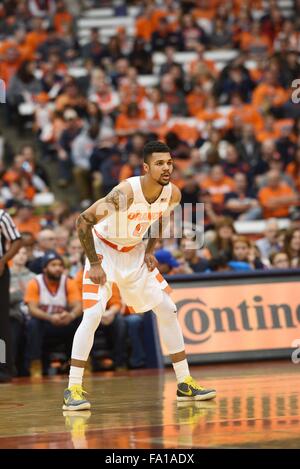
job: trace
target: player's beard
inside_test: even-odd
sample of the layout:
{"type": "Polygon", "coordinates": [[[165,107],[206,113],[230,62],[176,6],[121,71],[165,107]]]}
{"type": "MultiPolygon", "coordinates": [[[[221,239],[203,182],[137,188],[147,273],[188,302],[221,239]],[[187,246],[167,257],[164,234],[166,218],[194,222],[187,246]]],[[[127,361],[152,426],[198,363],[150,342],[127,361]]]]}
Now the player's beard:
{"type": "Polygon", "coordinates": [[[169,176],[168,180],[163,180],[162,177],[162,175],[157,182],[162,186],[164,186],[168,185],[170,181],[170,177],[169,176]]]}
{"type": "Polygon", "coordinates": [[[55,282],[59,282],[61,277],[61,274],[53,274],[48,272],[47,275],[48,279],[51,281],[55,282]]]}

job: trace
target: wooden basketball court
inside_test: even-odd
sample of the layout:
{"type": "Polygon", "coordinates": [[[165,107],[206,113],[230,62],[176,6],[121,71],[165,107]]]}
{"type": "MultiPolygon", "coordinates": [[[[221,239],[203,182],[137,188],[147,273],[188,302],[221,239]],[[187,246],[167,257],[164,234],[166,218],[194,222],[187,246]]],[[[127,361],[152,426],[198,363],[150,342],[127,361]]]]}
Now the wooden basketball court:
{"type": "Polygon", "coordinates": [[[300,366],[288,361],[269,361],[256,363],[213,365],[192,368],[192,375],[205,385],[215,387],[218,392],[217,399],[210,401],[177,405],[175,398],[176,384],[173,372],[169,369],[164,372],[149,370],[113,373],[107,372],[88,376],[85,383],[92,405],[91,411],[73,412],[62,412],[61,407],[62,393],[66,383],[66,377],[19,379],[10,384],[1,384],[0,423],[0,448],[110,448],[145,449],[178,448],[300,448],[300,366]]]}

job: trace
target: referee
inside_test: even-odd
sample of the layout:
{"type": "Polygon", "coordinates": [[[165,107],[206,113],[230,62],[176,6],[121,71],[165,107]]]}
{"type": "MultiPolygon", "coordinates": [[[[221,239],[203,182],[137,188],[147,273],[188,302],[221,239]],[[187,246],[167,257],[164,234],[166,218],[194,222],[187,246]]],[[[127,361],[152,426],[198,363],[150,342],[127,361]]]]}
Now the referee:
{"type": "MultiPolygon", "coordinates": [[[[0,209],[0,339],[4,341],[5,349],[5,363],[2,363],[4,357],[0,355],[0,382],[7,382],[11,380],[13,373],[13,365],[10,334],[9,311],[9,271],[7,263],[18,251],[22,244],[21,236],[10,216],[4,210],[0,209]]],[[[3,345],[0,350],[3,350],[3,345]]]]}

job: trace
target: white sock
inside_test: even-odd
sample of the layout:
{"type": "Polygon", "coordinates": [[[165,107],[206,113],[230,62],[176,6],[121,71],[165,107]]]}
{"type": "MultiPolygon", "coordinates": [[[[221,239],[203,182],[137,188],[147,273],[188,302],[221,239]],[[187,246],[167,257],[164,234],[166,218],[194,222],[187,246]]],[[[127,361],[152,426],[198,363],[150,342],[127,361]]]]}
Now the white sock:
{"type": "Polygon", "coordinates": [[[185,359],[183,360],[172,364],[175,372],[178,383],[179,383],[183,382],[186,377],[190,376],[189,368],[188,364],[187,359],[185,359]]]}
{"type": "Polygon", "coordinates": [[[78,385],[82,385],[83,376],[84,372],[84,368],[82,367],[71,366],[70,369],[69,378],[69,382],[68,387],[78,384],[78,385]]]}

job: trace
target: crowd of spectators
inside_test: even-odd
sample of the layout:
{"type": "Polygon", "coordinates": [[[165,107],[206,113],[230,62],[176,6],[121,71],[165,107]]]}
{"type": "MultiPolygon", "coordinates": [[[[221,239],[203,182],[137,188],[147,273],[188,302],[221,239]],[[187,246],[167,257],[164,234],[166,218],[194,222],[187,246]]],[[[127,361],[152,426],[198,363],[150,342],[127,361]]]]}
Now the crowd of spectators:
{"type": "MultiPolygon", "coordinates": [[[[17,149],[0,131],[0,205],[11,213],[24,241],[24,247],[12,262],[12,319],[16,349],[22,345],[25,324],[37,318],[32,305],[32,278],[46,272],[45,258],[51,251],[61,259],[61,275],[68,275],[80,289],[82,270],[82,248],[74,232],[75,219],[81,210],[109,191],[122,179],[143,174],[142,150],[147,139],[165,140],[171,149],[175,164],[172,180],[182,191],[182,203],[205,203],[204,221],[206,230],[204,247],[196,249],[188,234],[181,239],[162,240],[156,252],[160,272],[169,275],[300,267],[300,109],[297,103],[297,80],[300,76],[300,1],[294,0],[292,14],[287,15],[277,1],[245,0],[220,1],[182,0],[115,2],[46,0],[4,0],[0,6],[0,76],[6,83],[6,104],[1,104],[2,119],[21,133],[28,128],[33,136],[32,143],[17,149]],[[81,8],[112,7],[121,24],[107,42],[102,36],[100,28],[91,28],[90,37],[83,41],[78,28],[78,20],[84,13],[81,8]],[[46,171],[48,161],[57,162],[60,187],[74,186],[74,205],[58,201],[49,206],[40,207],[37,201],[51,192],[51,175],[46,171]],[[266,220],[264,235],[243,236],[236,232],[235,222],[266,220]],[[130,5],[137,9],[133,33],[122,26],[122,15],[128,15],[130,5]],[[207,52],[236,51],[233,59],[224,63],[208,58],[207,52]],[[156,85],[144,86],[141,77],[153,77],[156,85]],[[280,229],[280,218],[290,220],[287,229],[280,229]],[[163,53],[160,64],[154,57],[163,53]],[[178,52],[189,58],[183,62],[178,52]],[[31,290],[26,303],[28,284],[31,290]]],[[[145,359],[137,332],[142,326],[134,316],[126,315],[126,307],[116,293],[103,322],[106,336],[129,333],[139,359],[131,366],[143,366],[145,359]]],[[[124,350],[114,350],[115,365],[122,368],[125,364],[124,350]]],[[[19,365],[20,373],[27,373],[27,363],[19,365]]]]}

